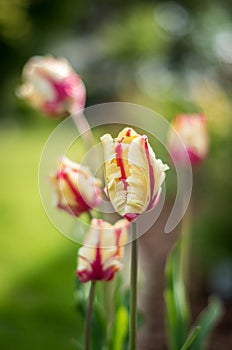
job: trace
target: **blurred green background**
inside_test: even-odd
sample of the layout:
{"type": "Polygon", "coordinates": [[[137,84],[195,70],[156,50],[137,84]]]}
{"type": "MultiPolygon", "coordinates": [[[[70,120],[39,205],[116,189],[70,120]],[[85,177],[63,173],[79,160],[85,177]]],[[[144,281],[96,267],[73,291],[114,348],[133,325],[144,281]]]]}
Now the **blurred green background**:
{"type": "Polygon", "coordinates": [[[73,293],[75,282],[76,245],[60,235],[49,222],[40,202],[37,183],[38,164],[44,143],[59,121],[52,121],[38,115],[15,97],[15,89],[20,83],[21,69],[28,58],[33,55],[49,53],[67,58],[82,77],[87,87],[87,106],[97,103],[113,101],[133,102],[151,108],[170,120],[178,113],[204,112],[209,121],[210,145],[209,157],[202,167],[194,172],[194,223],[192,230],[195,272],[201,271],[200,278],[208,291],[216,291],[228,301],[232,301],[232,248],[231,199],[232,195],[231,168],[232,144],[231,140],[232,118],[232,14],[231,1],[135,1],[112,1],[40,0],[0,0],[0,44],[1,56],[0,73],[1,77],[0,96],[0,138],[1,160],[0,220],[1,224],[0,245],[0,347],[7,350],[48,349],[73,349],[80,330],[74,308],[73,293]]]}

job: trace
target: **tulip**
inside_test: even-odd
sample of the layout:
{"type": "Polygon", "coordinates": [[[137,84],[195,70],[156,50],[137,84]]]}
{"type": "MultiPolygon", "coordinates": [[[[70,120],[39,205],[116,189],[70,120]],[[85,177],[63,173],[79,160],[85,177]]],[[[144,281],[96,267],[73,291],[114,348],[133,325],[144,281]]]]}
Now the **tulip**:
{"type": "Polygon", "coordinates": [[[70,214],[76,216],[78,216],[84,212],[88,212],[93,208],[95,208],[101,204],[102,200],[101,188],[100,187],[101,183],[99,179],[93,177],[89,169],[86,167],[71,161],[68,158],[64,157],[58,161],[58,170],[56,174],[50,176],[50,179],[54,186],[56,194],[55,205],[59,208],[64,210],[70,214]]]}
{"type": "Polygon", "coordinates": [[[186,156],[188,156],[190,161],[192,165],[198,164],[204,160],[207,154],[208,148],[208,139],[206,125],[206,119],[204,115],[200,114],[196,114],[184,115],[184,114],[176,117],[173,123],[173,126],[177,132],[184,143],[186,148],[183,147],[175,134],[171,131],[169,135],[168,146],[172,158],[177,164],[186,165],[186,156]]]}
{"type": "Polygon", "coordinates": [[[62,58],[55,58],[49,55],[47,56],[35,56],[29,59],[23,69],[22,77],[24,82],[18,90],[17,94],[21,98],[26,100],[32,107],[51,117],[67,116],[69,114],[76,113],[83,109],[85,105],[86,95],[85,87],[81,79],[74,71],[66,59],[62,58]]]}
{"type": "Polygon", "coordinates": [[[159,159],[157,159],[150,145],[149,145],[147,136],[138,134],[131,128],[124,128],[119,134],[116,139],[113,140],[112,136],[108,134],[104,135],[101,139],[103,147],[105,170],[106,191],[113,206],[118,213],[129,221],[133,221],[142,213],[155,207],[159,201],[161,190],[161,186],[165,178],[165,171],[169,168],[159,159]]]}
{"type": "Polygon", "coordinates": [[[99,280],[106,281],[110,281],[118,270],[120,270],[123,250],[122,246],[127,242],[129,223],[127,220],[123,219],[118,221],[113,225],[100,219],[92,219],[88,233],[87,233],[83,247],[79,249],[78,256],[78,263],[77,274],[81,282],[95,281],[99,280]]]}

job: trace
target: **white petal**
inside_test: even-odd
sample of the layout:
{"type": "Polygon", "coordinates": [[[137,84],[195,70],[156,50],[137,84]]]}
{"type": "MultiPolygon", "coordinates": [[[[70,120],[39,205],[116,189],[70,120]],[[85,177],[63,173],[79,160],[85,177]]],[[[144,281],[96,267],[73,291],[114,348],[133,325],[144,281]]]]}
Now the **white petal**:
{"type": "Polygon", "coordinates": [[[112,138],[110,134],[106,134],[101,137],[102,147],[103,145],[104,160],[105,162],[109,162],[115,158],[114,145],[113,139],[112,138]]]}
{"type": "Polygon", "coordinates": [[[149,169],[146,154],[144,148],[141,143],[142,140],[141,137],[136,137],[132,142],[129,149],[128,156],[128,160],[130,168],[131,175],[127,178],[128,185],[127,207],[125,209],[125,213],[135,213],[139,214],[146,210],[149,202],[150,188],[150,184],[149,169]]]}
{"type": "Polygon", "coordinates": [[[116,258],[110,258],[112,259],[108,259],[104,264],[104,270],[105,270],[111,267],[114,267],[115,270],[119,270],[121,268],[121,264],[119,260],[116,258]]]}

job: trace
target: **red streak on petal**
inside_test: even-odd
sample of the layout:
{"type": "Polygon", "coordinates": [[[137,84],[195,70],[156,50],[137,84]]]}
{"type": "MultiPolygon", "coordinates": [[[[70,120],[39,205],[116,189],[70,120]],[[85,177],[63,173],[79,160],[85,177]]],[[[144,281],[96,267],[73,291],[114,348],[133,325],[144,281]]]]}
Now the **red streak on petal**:
{"type": "Polygon", "coordinates": [[[126,174],[125,169],[123,164],[122,153],[122,145],[120,141],[116,146],[115,148],[116,156],[117,165],[119,166],[121,172],[121,176],[120,180],[126,180],[126,174]]]}
{"type": "Polygon", "coordinates": [[[115,229],[116,241],[116,246],[118,246],[120,241],[120,237],[122,232],[122,228],[117,228],[115,229]]]}
{"type": "Polygon", "coordinates": [[[140,214],[132,213],[128,213],[124,215],[124,219],[125,218],[129,221],[131,222],[136,220],[136,219],[139,215],[140,214]]]}
{"type": "Polygon", "coordinates": [[[190,161],[192,165],[196,165],[200,163],[202,163],[200,162],[204,159],[203,155],[202,157],[198,155],[198,154],[190,149],[188,151],[188,156],[189,154],[190,161]]]}
{"type": "MultiPolygon", "coordinates": [[[[102,249],[106,249],[108,248],[103,248],[99,245],[101,245],[101,241],[100,239],[101,235],[101,231],[99,232],[99,239],[97,245],[97,247],[91,248],[96,250],[94,261],[92,262],[89,261],[88,258],[81,256],[79,257],[90,263],[91,269],[92,270],[87,270],[89,269],[78,271],[77,269],[77,274],[81,282],[87,282],[91,280],[100,280],[109,281],[113,278],[115,273],[118,269],[118,266],[109,266],[108,268],[104,269],[104,264],[105,264],[112,259],[119,258],[120,256],[120,248],[119,244],[122,231],[122,228],[116,228],[114,232],[115,236],[115,242],[117,249],[115,253],[111,256],[102,264],[102,260],[101,251],[102,249]]],[[[97,227],[101,230],[102,222],[103,221],[99,219],[98,221],[97,219],[97,227]]]]}
{"type": "Polygon", "coordinates": [[[56,92],[56,98],[57,102],[66,99],[68,95],[66,89],[66,85],[65,81],[61,82],[57,82],[52,80],[50,82],[56,92]]]}
{"type": "Polygon", "coordinates": [[[116,251],[116,255],[120,255],[120,248],[121,248],[119,244],[120,244],[120,239],[122,232],[122,228],[116,228],[115,232],[116,238],[116,245],[117,249],[116,251]]]}
{"type": "Polygon", "coordinates": [[[126,136],[129,137],[131,136],[131,129],[128,129],[126,133],[126,136]]]}
{"type": "Polygon", "coordinates": [[[122,153],[122,145],[120,141],[115,147],[116,158],[117,164],[120,169],[121,173],[121,176],[119,180],[123,181],[124,189],[126,192],[128,185],[126,179],[127,179],[125,170],[123,162],[122,153]]]}
{"type": "MultiPolygon", "coordinates": [[[[78,190],[71,182],[68,176],[65,172],[62,171],[57,175],[58,179],[62,179],[65,180],[68,185],[73,193],[74,197],[75,195],[76,203],[76,207],[72,206],[69,206],[74,215],[78,216],[79,215],[84,212],[92,208],[85,202],[85,201],[78,190]]],[[[68,203],[67,204],[68,206],[68,203]]]]}
{"type": "Polygon", "coordinates": [[[72,112],[77,112],[84,108],[85,104],[86,94],[85,89],[81,82],[81,80],[78,75],[72,74],[66,77],[59,81],[57,81],[53,78],[47,74],[41,71],[40,74],[43,77],[50,83],[55,93],[55,98],[51,101],[45,101],[45,102],[42,108],[47,113],[55,116],[57,114],[64,113],[63,111],[64,105],[62,108],[62,103],[68,100],[72,99],[73,107],[76,110],[72,112]]]}
{"type": "Polygon", "coordinates": [[[87,270],[80,270],[82,271],[77,270],[76,273],[79,278],[80,282],[83,283],[87,282],[91,279],[89,279],[89,274],[87,270]]]}
{"type": "Polygon", "coordinates": [[[148,164],[149,170],[150,188],[150,199],[149,204],[147,210],[148,208],[148,210],[152,208],[155,201],[156,196],[154,196],[154,188],[155,184],[154,171],[150,158],[148,143],[147,135],[146,137],[145,135],[143,136],[145,152],[148,164]]]}
{"type": "Polygon", "coordinates": [[[97,226],[99,231],[98,234],[98,243],[97,243],[95,259],[91,264],[92,270],[91,280],[104,280],[104,272],[102,263],[101,248],[101,237],[102,231],[101,233],[102,227],[102,220],[98,219],[100,220],[97,220],[97,226]]]}
{"type": "Polygon", "coordinates": [[[91,265],[92,267],[93,274],[92,278],[96,280],[104,278],[103,277],[103,268],[101,260],[101,255],[100,246],[97,246],[96,251],[95,259],[91,265]]]}
{"type": "Polygon", "coordinates": [[[183,166],[186,166],[188,163],[187,158],[190,158],[188,159],[193,167],[199,164],[204,160],[204,156],[201,156],[199,155],[194,151],[189,148],[187,151],[183,150],[178,150],[173,148],[171,151],[171,156],[173,161],[183,166]]]}
{"type": "MultiPolygon", "coordinates": [[[[115,266],[111,266],[106,269],[104,269],[104,265],[102,263],[102,254],[101,250],[104,249],[108,249],[106,248],[102,248],[101,245],[101,239],[100,241],[102,226],[102,220],[99,219],[97,224],[99,231],[99,239],[96,248],[92,248],[96,250],[95,258],[94,261],[90,263],[91,267],[91,271],[86,270],[77,272],[81,282],[86,282],[92,280],[103,280],[108,281],[112,279],[116,270],[117,270],[115,266]]],[[[108,259],[109,260],[113,258],[118,254],[115,254],[108,259]]]]}

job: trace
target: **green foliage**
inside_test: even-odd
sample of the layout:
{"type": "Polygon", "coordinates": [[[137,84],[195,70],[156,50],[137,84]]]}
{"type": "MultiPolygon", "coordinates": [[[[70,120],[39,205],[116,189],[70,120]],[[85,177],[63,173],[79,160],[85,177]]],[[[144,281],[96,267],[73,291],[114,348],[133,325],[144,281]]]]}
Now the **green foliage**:
{"type": "Polygon", "coordinates": [[[77,245],[62,236],[51,224],[44,211],[40,200],[37,181],[39,160],[43,145],[50,132],[49,128],[23,129],[6,129],[2,128],[0,132],[1,162],[0,180],[2,185],[0,203],[1,230],[0,241],[1,250],[0,259],[0,273],[1,277],[0,294],[0,349],[29,350],[53,349],[60,350],[75,350],[74,343],[79,339],[82,322],[80,314],[75,312],[73,297],[75,278],[76,251],[77,245]]]}
{"type": "Polygon", "coordinates": [[[129,336],[128,332],[129,312],[129,293],[128,288],[123,287],[122,284],[123,282],[122,277],[119,273],[112,282],[111,289],[111,296],[109,293],[110,286],[106,285],[108,289],[105,300],[107,301],[106,304],[110,303],[111,306],[106,309],[106,321],[108,324],[106,348],[105,346],[104,350],[120,350],[128,348],[129,336]]]}
{"type": "Polygon", "coordinates": [[[198,318],[195,322],[196,325],[199,326],[200,330],[195,342],[194,341],[194,346],[191,347],[191,350],[205,350],[207,349],[206,344],[207,339],[209,336],[215,325],[217,324],[221,317],[223,313],[223,307],[221,301],[217,298],[212,296],[209,300],[209,304],[207,308],[202,311],[198,318]]]}
{"type": "Polygon", "coordinates": [[[191,348],[189,347],[191,347],[193,343],[195,343],[196,340],[198,336],[200,329],[200,327],[198,326],[194,328],[190,333],[190,334],[187,339],[183,346],[182,346],[180,350],[186,350],[191,348]]]}
{"type": "MultiPolygon", "coordinates": [[[[112,282],[97,282],[96,286],[91,325],[91,349],[96,350],[102,349],[107,350],[120,350],[128,348],[128,325],[129,315],[128,290],[122,288],[122,279],[120,275],[117,275],[112,282]]],[[[84,341],[83,337],[85,318],[87,308],[90,283],[80,283],[78,279],[75,294],[75,300],[76,310],[79,318],[81,318],[83,325],[80,330],[80,334],[78,338],[78,343],[76,343],[77,350],[84,341]]]]}
{"type": "Polygon", "coordinates": [[[179,244],[175,245],[168,257],[165,270],[165,276],[166,284],[164,294],[165,301],[166,307],[166,321],[167,335],[168,337],[170,350],[180,349],[184,343],[188,332],[189,322],[189,307],[187,299],[186,294],[182,273],[180,267],[180,241],[179,244]]]}
{"type": "Polygon", "coordinates": [[[143,4],[135,6],[124,13],[125,14],[116,20],[112,20],[105,24],[103,27],[102,35],[106,44],[106,52],[110,57],[133,61],[139,57],[149,57],[153,54],[161,53],[165,51],[168,45],[168,41],[164,41],[162,37],[162,32],[158,25],[154,21],[154,4],[143,4]]]}
{"type": "Polygon", "coordinates": [[[181,238],[173,248],[170,253],[167,260],[165,272],[166,282],[164,294],[166,309],[166,329],[169,342],[169,349],[172,350],[178,349],[183,350],[191,349],[192,350],[206,350],[206,341],[210,333],[222,315],[222,305],[219,299],[215,298],[211,298],[208,307],[203,311],[195,322],[195,325],[189,335],[187,335],[189,331],[189,324],[190,312],[186,295],[186,290],[183,277],[183,272],[180,260],[182,246],[181,245],[181,238]]]}
{"type": "Polygon", "coordinates": [[[129,319],[128,315],[128,311],[125,306],[120,306],[116,314],[115,321],[115,330],[113,340],[113,350],[122,350],[124,345],[125,340],[127,335],[128,329],[128,319],[129,319]]]}

